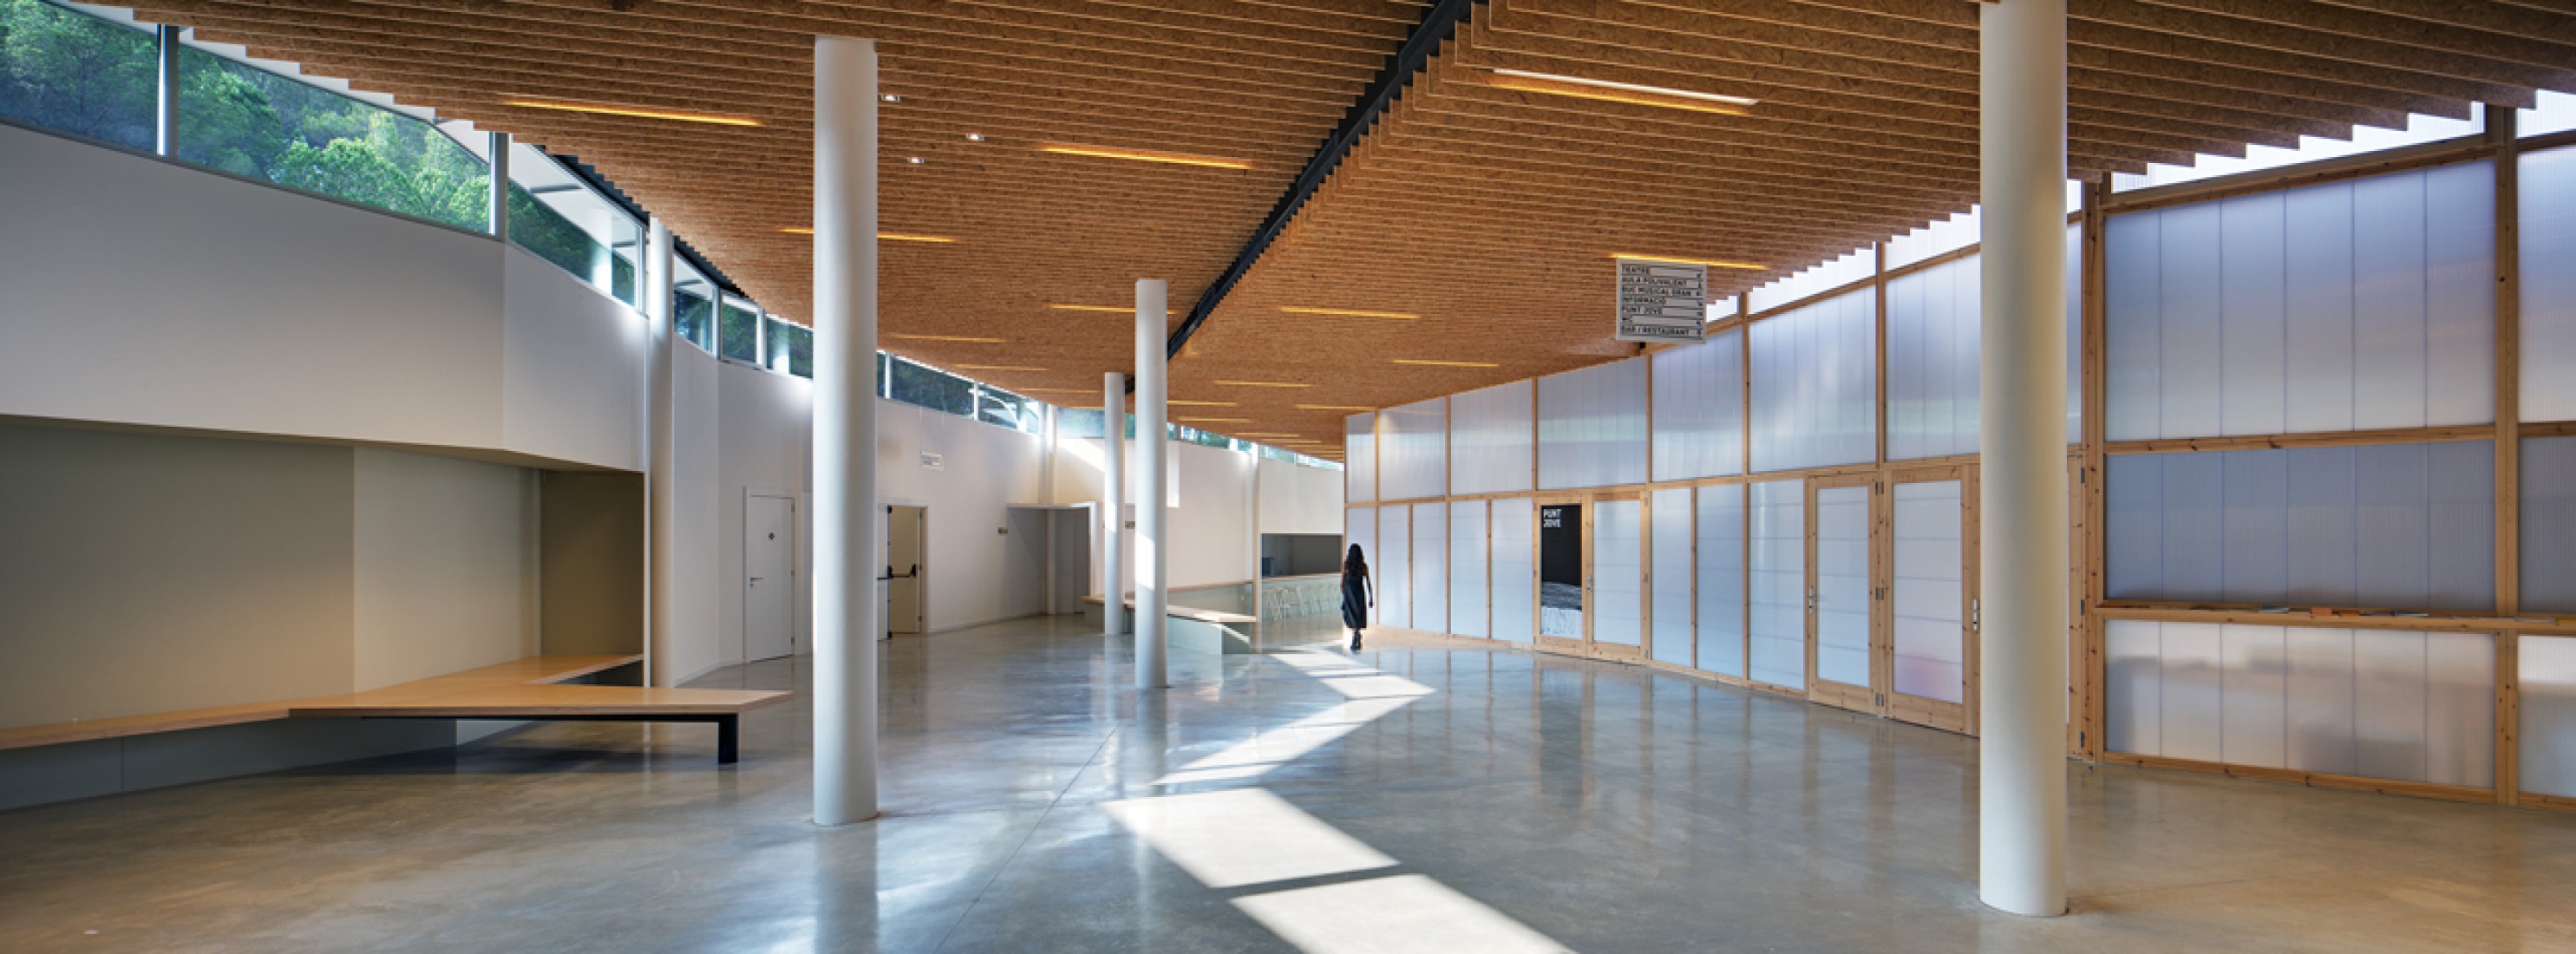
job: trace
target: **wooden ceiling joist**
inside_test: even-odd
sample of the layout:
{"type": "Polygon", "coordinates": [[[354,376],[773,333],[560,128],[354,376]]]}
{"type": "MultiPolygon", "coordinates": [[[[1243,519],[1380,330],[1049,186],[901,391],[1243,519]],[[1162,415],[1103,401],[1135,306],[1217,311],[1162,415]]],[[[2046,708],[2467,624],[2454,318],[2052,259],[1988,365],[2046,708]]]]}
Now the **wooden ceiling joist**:
{"type": "MultiPolygon", "coordinates": [[[[1243,429],[1337,442],[1344,411],[1296,405],[1384,406],[1638,354],[1608,337],[1613,251],[1750,261],[1763,271],[1712,270],[1712,294],[1728,295],[1970,208],[1978,190],[1977,4],[1947,0],[356,0],[137,0],[141,20],[170,23],[582,159],[658,215],[765,306],[798,321],[809,317],[811,238],[780,231],[810,224],[812,43],[818,33],[877,40],[883,89],[903,100],[880,105],[881,222],[891,231],[955,238],[951,244],[885,243],[880,278],[883,345],[929,363],[1044,369],[974,374],[1076,404],[1134,357],[1129,317],[1048,305],[1124,306],[1138,277],[1170,279],[1174,395],[1231,402],[1243,429]],[[1494,86],[1495,68],[1755,99],[1730,116],[1494,86]],[[513,100],[611,104],[749,117],[762,127],[732,128],[511,106],[513,100]],[[1250,170],[1184,168],[1039,152],[1050,141],[1247,160],[1250,170]],[[1419,315],[1412,320],[1290,313],[1293,306],[1419,315]],[[1494,368],[1393,366],[1395,358],[1490,363],[1494,368]],[[1218,380],[1297,381],[1312,388],[1230,388],[1218,380]]],[[[2576,0],[2069,0],[2069,171],[2087,179],[2404,125],[2411,114],[2467,119],[2477,103],[2528,108],[2542,89],[2576,93],[2576,0]]]]}

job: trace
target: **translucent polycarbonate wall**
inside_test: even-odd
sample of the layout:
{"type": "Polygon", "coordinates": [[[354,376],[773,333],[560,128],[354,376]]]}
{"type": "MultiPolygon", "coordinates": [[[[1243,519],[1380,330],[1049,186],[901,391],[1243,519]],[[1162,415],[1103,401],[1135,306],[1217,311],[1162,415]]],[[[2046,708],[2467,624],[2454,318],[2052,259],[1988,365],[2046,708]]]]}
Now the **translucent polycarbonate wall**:
{"type": "Polygon", "coordinates": [[[1704,486],[1696,490],[1696,668],[1737,677],[1745,676],[1745,488],[1741,485],[1704,486]]]}
{"type": "Polygon", "coordinates": [[[1895,278],[1887,284],[1887,453],[1892,460],[1974,453],[1977,449],[1981,288],[1981,261],[1972,256],[1895,278]]]}
{"type": "Polygon", "coordinates": [[[1873,461],[1876,455],[1875,293],[1864,289],[1754,323],[1751,327],[1752,401],[1750,418],[1753,471],[1764,472],[1873,461]]]}
{"type": "Polygon", "coordinates": [[[2408,609],[2485,609],[2494,605],[2493,454],[2491,441],[2111,456],[2107,468],[2107,594],[2110,599],[2247,603],[2274,606],[2369,606],[2408,609]]]}
{"type": "Polygon", "coordinates": [[[1648,578],[1652,604],[1650,654],[1655,660],[1682,666],[1692,665],[1695,639],[1693,624],[1693,502],[1690,488],[1657,489],[1650,498],[1650,572],[1648,578]]]}
{"type": "Polygon", "coordinates": [[[1487,502],[1477,501],[1452,501],[1448,506],[1448,632],[1462,636],[1488,636],[1488,630],[1487,502]]]}
{"type": "Polygon", "coordinates": [[[2523,439],[2520,454],[2520,607],[2526,611],[2576,612],[2576,437],[2523,439]]]}
{"type": "Polygon", "coordinates": [[[2481,161],[2111,217],[2107,235],[2108,437],[2119,440],[2421,427],[2493,420],[2493,165],[2481,161]]]}
{"type": "Polygon", "coordinates": [[[1642,646],[1644,514],[1642,502],[1635,500],[1610,500],[1593,503],[1592,552],[1592,638],[1595,643],[1629,646],[1642,646]]]}
{"type": "Polygon", "coordinates": [[[1871,647],[1870,486],[1845,486],[1818,488],[1815,493],[1816,678],[1866,687],[1872,684],[1871,647]]]}
{"type": "Polygon", "coordinates": [[[1378,593],[1378,614],[1386,626],[1411,627],[1411,529],[1410,508],[1406,506],[1379,507],[1378,530],[1380,560],[1377,571],[1378,593]]]}
{"type": "Polygon", "coordinates": [[[1717,334],[1700,344],[1671,349],[1652,355],[1652,478],[1658,481],[1681,480],[1742,473],[1743,461],[1743,333],[1739,330],[1717,334]]]}
{"type": "Polygon", "coordinates": [[[1491,636],[1496,639],[1525,643],[1533,642],[1536,600],[1535,535],[1536,517],[1532,498],[1506,498],[1492,501],[1488,517],[1491,567],[1491,636]]]}
{"type": "Polygon", "coordinates": [[[1539,378],[1537,382],[1539,478],[1540,489],[1567,489],[1643,483],[1647,481],[1647,360],[1632,359],[1539,378]]]}
{"type": "Polygon", "coordinates": [[[1377,501],[1376,486],[1377,465],[1375,429],[1376,413],[1359,413],[1346,418],[1345,440],[1346,503],[1377,501]]]}
{"type": "Polygon", "coordinates": [[[2565,797],[2576,796],[2576,638],[2525,636],[2518,641],[2520,791],[2565,797]]]}
{"type": "Polygon", "coordinates": [[[1752,680],[1804,691],[1806,687],[1806,537],[1803,481],[1790,480],[1750,484],[1748,516],[1750,626],[1749,675],[1752,680]]]}
{"type": "Polygon", "coordinates": [[[2106,745],[2113,752],[2405,781],[2483,787],[2494,783],[2494,639],[2487,634],[2153,622],[2113,620],[2107,631],[2106,745]]]}
{"type": "Polygon", "coordinates": [[[2576,375],[2567,372],[2576,366],[2576,268],[2565,267],[2576,260],[2576,146],[2522,155],[2518,188],[2521,268],[2520,322],[2520,409],[2522,421],[2576,421],[2576,375]]]}
{"type": "Polygon", "coordinates": [[[1534,381],[1525,380],[1450,396],[1450,493],[1460,495],[1533,490],[1534,458],[1534,381]]]}
{"type": "Polygon", "coordinates": [[[1411,508],[1412,530],[1411,554],[1412,562],[1411,589],[1408,595],[1412,613],[1411,628],[1444,633],[1448,630],[1449,589],[1448,582],[1448,504],[1436,502],[1415,505],[1411,508]]]}
{"type": "Polygon", "coordinates": [[[1892,647],[1894,660],[1892,687],[1899,693],[1954,703],[1964,703],[1965,605],[1963,533],[1964,519],[1963,482],[1946,480],[1896,483],[1892,487],[1893,517],[1892,647]]]}
{"type": "MultiPolygon", "coordinates": [[[[1977,451],[1982,257],[1971,255],[1956,261],[1894,278],[1888,282],[1888,452],[1890,459],[1915,459],[1977,451]]],[[[2065,230],[2065,361],[2067,388],[2065,441],[2081,443],[2082,387],[2081,293],[2082,240],[2078,225],[2065,230]]]]}
{"type": "Polygon", "coordinates": [[[1446,496],[1447,446],[1447,399],[1438,398],[1378,411],[1376,416],[1377,494],[1378,500],[1411,500],[1446,496]]]}

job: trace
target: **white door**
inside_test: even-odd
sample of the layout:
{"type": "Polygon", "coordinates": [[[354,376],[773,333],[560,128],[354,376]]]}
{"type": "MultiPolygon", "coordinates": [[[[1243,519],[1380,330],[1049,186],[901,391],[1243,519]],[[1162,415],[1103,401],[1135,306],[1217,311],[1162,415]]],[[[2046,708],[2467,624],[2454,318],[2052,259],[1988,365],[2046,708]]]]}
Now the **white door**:
{"type": "Polygon", "coordinates": [[[748,496],[745,521],[744,659],[757,660],[785,656],[794,652],[794,500],[775,496],[748,496]]]}
{"type": "Polygon", "coordinates": [[[919,634],[924,632],[924,593],[926,507],[897,505],[888,508],[886,577],[889,577],[885,613],[889,634],[919,634]]]}

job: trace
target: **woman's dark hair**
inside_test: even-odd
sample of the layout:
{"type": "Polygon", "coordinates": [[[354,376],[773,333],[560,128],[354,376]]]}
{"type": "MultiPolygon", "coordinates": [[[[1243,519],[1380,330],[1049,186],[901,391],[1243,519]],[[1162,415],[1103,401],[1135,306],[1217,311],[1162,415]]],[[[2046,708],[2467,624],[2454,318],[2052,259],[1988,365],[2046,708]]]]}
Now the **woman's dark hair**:
{"type": "Polygon", "coordinates": [[[1343,572],[1348,573],[1365,573],[1367,565],[1360,545],[1355,543],[1350,545],[1343,564],[1343,572]]]}

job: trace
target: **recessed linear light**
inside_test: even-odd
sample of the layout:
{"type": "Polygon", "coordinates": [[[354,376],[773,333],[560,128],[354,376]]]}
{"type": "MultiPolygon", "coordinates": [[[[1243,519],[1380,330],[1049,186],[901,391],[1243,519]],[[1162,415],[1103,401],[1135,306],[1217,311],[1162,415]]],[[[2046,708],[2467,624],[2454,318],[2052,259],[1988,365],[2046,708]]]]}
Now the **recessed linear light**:
{"type": "Polygon", "coordinates": [[[984,337],[914,334],[890,333],[885,337],[907,340],[994,344],[1009,343],[1007,339],[984,337]]]}
{"type": "Polygon", "coordinates": [[[1274,382],[1231,380],[1215,380],[1213,384],[1224,386],[1266,387],[1283,388],[1302,388],[1311,387],[1311,384],[1294,382],[1274,382]]]}
{"type": "Polygon", "coordinates": [[[1699,265],[1716,268],[1743,270],[1767,270],[1768,266],[1757,263],[1727,260],[1714,260],[1644,254],[1622,253],[1612,253],[1609,257],[1613,259],[1699,265]]]}
{"type": "MultiPolygon", "coordinates": [[[[943,244],[956,243],[957,239],[950,237],[879,232],[876,237],[880,240],[943,244]]],[[[778,230],[783,233],[810,236],[816,233],[812,227],[783,227],[778,230]]]]}
{"type": "Polygon", "coordinates": [[[1419,314],[1330,308],[1283,306],[1279,309],[1285,313],[1348,317],[1411,320],[1420,318],[1419,314]]]}
{"type": "Polygon", "coordinates": [[[981,134],[977,133],[968,133],[964,138],[971,142],[981,142],[985,141],[985,137],[981,134]]]}
{"type": "Polygon", "coordinates": [[[1486,85],[1529,92],[1732,115],[1743,115],[1760,101],[1751,98],[1572,76],[1493,67],[1494,78],[1486,81],[1486,85]]]}
{"type": "Polygon", "coordinates": [[[1187,154],[1121,148],[1064,144],[1047,144],[1039,147],[1040,151],[1057,154],[1179,165],[1245,170],[1252,169],[1252,164],[1245,161],[1187,154]]]}
{"type": "MultiPolygon", "coordinates": [[[[1049,303],[1045,307],[1056,310],[1105,313],[1132,314],[1135,309],[1131,306],[1090,305],[1065,303],[1049,303]]],[[[1182,313],[1177,310],[1167,310],[1166,315],[1176,315],[1182,313]]]]}
{"type": "Polygon", "coordinates": [[[920,164],[924,164],[926,160],[921,157],[913,156],[906,159],[907,163],[916,165],[920,164]]]}
{"type": "Polygon", "coordinates": [[[1374,407],[1360,406],[1345,406],[1310,404],[1297,404],[1293,407],[1302,410],[1344,411],[1364,412],[1378,410],[1374,407]]]}
{"type": "Polygon", "coordinates": [[[881,94],[881,101],[889,103],[898,103],[902,102],[902,98],[896,94],[886,93],[888,94],[881,94]]]}
{"type": "Polygon", "coordinates": [[[660,119],[695,123],[747,127],[757,127],[763,125],[757,120],[745,117],[675,111],[658,110],[553,101],[520,99],[503,101],[503,105],[515,107],[642,118],[660,119]]]}
{"type": "Polygon", "coordinates": [[[1491,363],[1433,360],[1409,359],[1393,359],[1391,363],[1412,366],[1443,367],[1472,368],[1498,368],[1498,364],[1491,363]]]}
{"type": "Polygon", "coordinates": [[[952,366],[961,370],[990,371],[1026,372],[1043,372],[1049,369],[1039,367],[1004,365],[966,364],[958,364],[952,366]]]}

